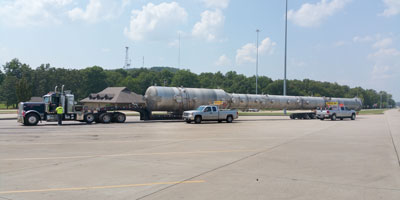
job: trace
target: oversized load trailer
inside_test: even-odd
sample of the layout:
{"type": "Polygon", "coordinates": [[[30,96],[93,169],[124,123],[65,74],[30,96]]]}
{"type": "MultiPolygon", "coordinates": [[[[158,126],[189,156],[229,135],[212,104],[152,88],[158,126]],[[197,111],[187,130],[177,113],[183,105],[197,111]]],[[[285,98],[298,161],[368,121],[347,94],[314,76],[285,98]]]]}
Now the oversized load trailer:
{"type": "MultiPolygon", "coordinates": [[[[320,97],[298,96],[263,95],[226,93],[223,89],[188,88],[178,87],[172,87],[150,86],[145,93],[146,106],[146,110],[151,119],[151,112],[156,111],[166,111],[178,115],[187,110],[192,110],[201,105],[213,104],[215,102],[219,102],[221,108],[232,109],[239,109],[243,110],[252,109],[276,109],[299,110],[311,110],[325,107],[327,102],[337,102],[345,105],[349,108],[359,111],[362,106],[362,101],[358,98],[340,98],[320,97]]],[[[300,117],[300,114],[295,115],[300,117]]]]}
{"type": "MultiPolygon", "coordinates": [[[[18,121],[26,125],[35,125],[40,121],[57,121],[57,116],[54,109],[60,104],[64,109],[63,120],[72,120],[90,123],[94,122],[103,123],[117,122],[124,123],[126,118],[125,114],[118,111],[135,111],[140,113],[140,120],[182,119],[182,113],[188,110],[192,110],[202,105],[218,104],[220,108],[227,109],[240,109],[244,110],[253,109],[277,109],[300,110],[308,110],[326,107],[325,106],[327,102],[337,102],[357,111],[361,109],[362,103],[359,98],[340,98],[316,97],[265,95],[243,94],[227,93],[221,89],[190,88],[176,87],[169,87],[151,86],[146,91],[145,96],[135,94],[125,87],[113,87],[107,88],[100,92],[91,94],[80,102],[84,105],[78,105],[74,99],[74,95],[67,91],[57,91],[57,86],[54,92],[51,92],[43,97],[43,102],[36,103],[28,102],[21,102],[19,106],[18,117],[18,121]],[[169,114],[161,115],[153,114],[154,111],[165,111],[169,114]]],[[[306,118],[314,118],[313,113],[301,113],[306,118]]],[[[292,119],[302,115],[296,114],[292,119]]]]}

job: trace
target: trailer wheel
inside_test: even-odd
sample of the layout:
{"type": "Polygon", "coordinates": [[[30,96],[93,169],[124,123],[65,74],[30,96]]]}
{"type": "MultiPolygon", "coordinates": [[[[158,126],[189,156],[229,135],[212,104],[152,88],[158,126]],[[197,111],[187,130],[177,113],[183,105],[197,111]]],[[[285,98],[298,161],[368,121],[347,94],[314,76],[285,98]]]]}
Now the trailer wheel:
{"type": "Polygon", "coordinates": [[[354,113],[353,113],[351,117],[351,120],[355,120],[356,116],[354,113]]]}
{"type": "Polygon", "coordinates": [[[226,119],[227,123],[232,123],[233,119],[234,118],[230,115],[226,117],[228,118],[226,119]]]}
{"type": "Polygon", "coordinates": [[[118,113],[115,117],[115,121],[118,123],[124,123],[126,119],[126,115],[122,113],[118,113]]]}
{"type": "Polygon", "coordinates": [[[331,117],[332,122],[333,121],[336,121],[336,115],[334,113],[331,117]]]}
{"type": "Polygon", "coordinates": [[[340,120],[343,120],[343,118],[340,118],[340,120]]]}
{"type": "Polygon", "coordinates": [[[323,117],[319,119],[321,120],[322,121],[326,118],[323,117]]]}
{"type": "Polygon", "coordinates": [[[37,124],[39,121],[39,116],[37,114],[33,113],[30,113],[26,115],[24,120],[24,124],[28,126],[33,126],[37,125],[37,124]]]}
{"type": "Polygon", "coordinates": [[[194,121],[195,121],[196,124],[200,124],[202,120],[201,116],[196,116],[194,121]]]}
{"type": "Polygon", "coordinates": [[[110,123],[112,118],[110,114],[106,113],[102,113],[101,115],[100,113],[99,119],[101,123],[110,123]]]}
{"type": "Polygon", "coordinates": [[[95,118],[93,114],[91,113],[87,114],[84,116],[84,122],[87,122],[85,123],[90,124],[94,122],[95,118]]]}

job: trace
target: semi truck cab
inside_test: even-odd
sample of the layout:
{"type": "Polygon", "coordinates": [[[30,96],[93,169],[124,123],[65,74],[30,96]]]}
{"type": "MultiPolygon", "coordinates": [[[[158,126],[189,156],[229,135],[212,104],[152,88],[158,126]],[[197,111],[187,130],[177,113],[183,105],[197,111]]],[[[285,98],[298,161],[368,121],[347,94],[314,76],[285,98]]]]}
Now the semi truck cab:
{"type": "Polygon", "coordinates": [[[67,91],[64,92],[62,86],[61,92],[57,92],[57,86],[54,92],[51,92],[43,96],[43,102],[23,102],[19,103],[19,105],[17,121],[26,125],[37,125],[38,122],[43,120],[53,122],[57,121],[57,116],[56,109],[60,103],[64,109],[63,120],[76,120],[83,121],[85,117],[84,114],[83,106],[79,105],[75,105],[76,103],[74,100],[74,95],[67,91]]]}

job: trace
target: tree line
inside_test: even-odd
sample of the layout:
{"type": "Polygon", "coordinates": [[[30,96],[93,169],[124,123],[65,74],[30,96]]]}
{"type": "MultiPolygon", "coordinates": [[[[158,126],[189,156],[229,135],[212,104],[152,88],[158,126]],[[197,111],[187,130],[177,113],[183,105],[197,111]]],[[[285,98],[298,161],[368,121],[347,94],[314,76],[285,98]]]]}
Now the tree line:
{"type": "MultiPolygon", "coordinates": [[[[220,72],[213,73],[207,72],[196,74],[186,70],[167,67],[160,67],[132,69],[124,69],[106,70],[98,66],[88,67],[84,69],[72,69],[56,68],[49,65],[51,64],[43,64],[35,69],[31,68],[28,64],[22,63],[16,58],[5,64],[0,72],[0,101],[4,103],[8,107],[10,106],[15,108],[18,102],[28,101],[33,96],[42,96],[53,90],[56,85],[60,86],[65,85],[65,90],[71,90],[78,100],[85,98],[91,93],[96,93],[107,87],[119,87],[123,86],[128,88],[134,92],[143,95],[148,87],[154,85],[163,86],[167,86],[203,88],[219,88],[231,93],[244,93],[255,94],[255,76],[248,77],[244,75],[231,71],[224,74],[220,72]]],[[[287,80],[287,95],[300,96],[318,96],[351,98],[358,97],[362,99],[365,108],[380,107],[380,99],[382,96],[382,107],[395,106],[395,102],[392,98],[392,95],[384,91],[379,91],[357,87],[352,88],[348,86],[335,83],[316,81],[308,79],[302,80],[287,80]]],[[[282,95],[283,80],[274,80],[265,76],[258,76],[258,94],[265,94],[282,95]]]]}

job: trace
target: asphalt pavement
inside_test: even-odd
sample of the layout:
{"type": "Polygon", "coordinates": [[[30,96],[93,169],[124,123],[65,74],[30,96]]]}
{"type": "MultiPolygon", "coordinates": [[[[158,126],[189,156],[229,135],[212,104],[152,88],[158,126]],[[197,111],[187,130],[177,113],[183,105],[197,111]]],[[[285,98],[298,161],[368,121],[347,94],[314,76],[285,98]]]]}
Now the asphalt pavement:
{"type": "Polygon", "coordinates": [[[400,150],[400,111],[390,110],[383,115],[359,115],[355,121],[347,119],[342,121],[318,120],[291,120],[287,117],[273,116],[244,116],[230,124],[209,122],[201,124],[188,124],[178,121],[140,121],[137,116],[128,117],[125,124],[88,124],[75,122],[65,122],[63,126],[58,126],[54,123],[42,123],[35,127],[22,126],[14,120],[0,120],[0,199],[56,200],[61,199],[213,199],[381,199],[400,200],[400,166],[398,154],[400,150]]]}

